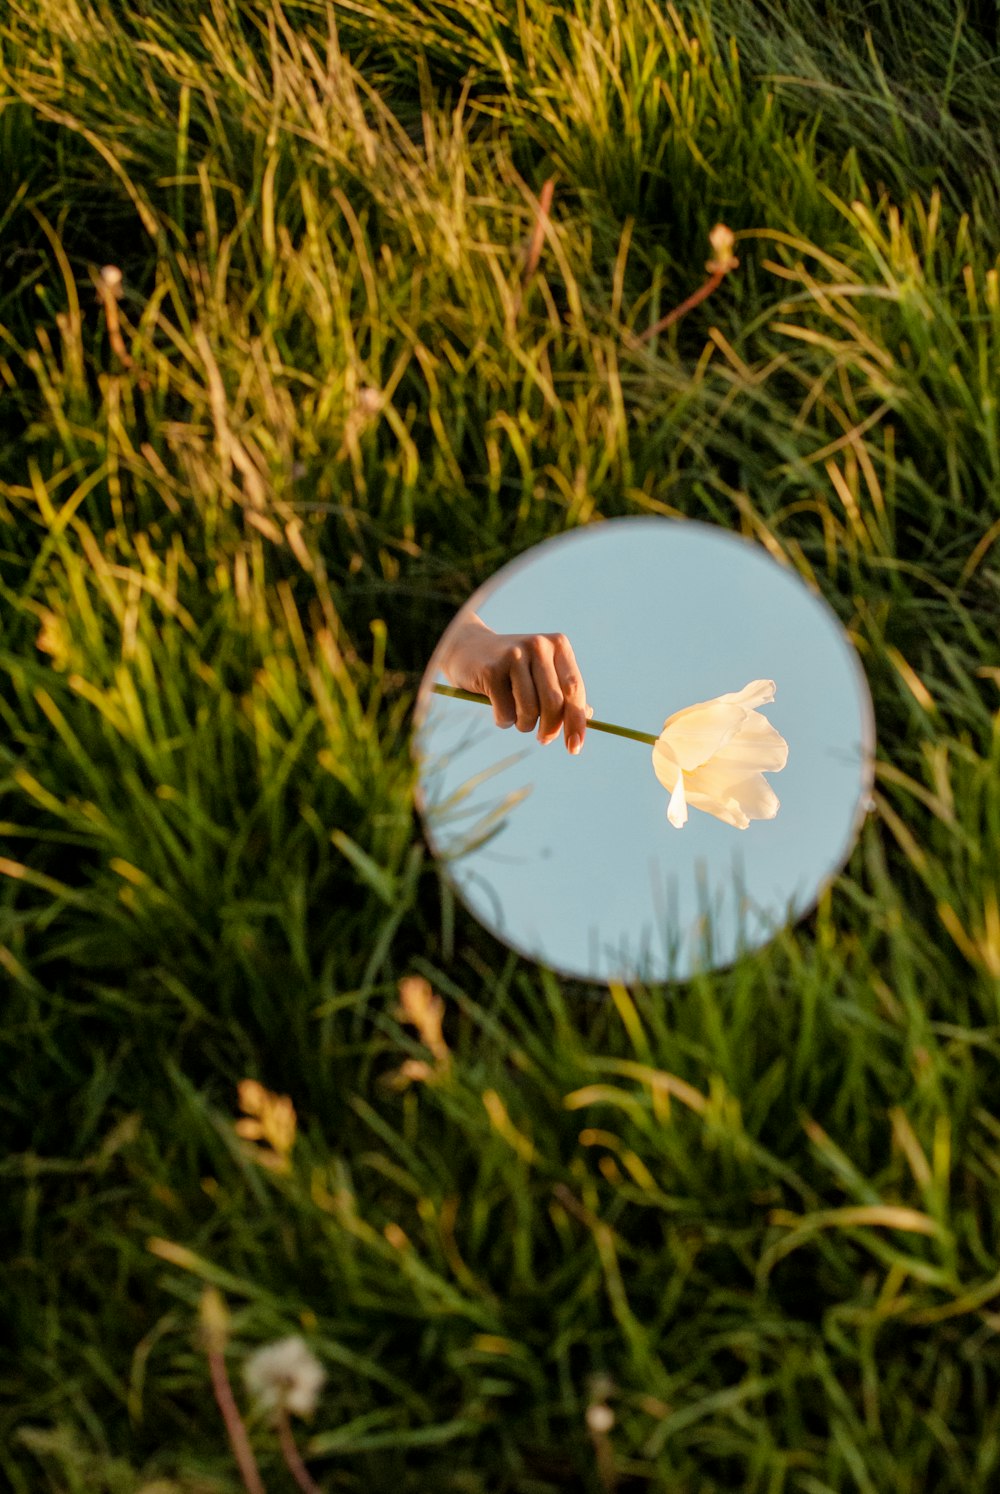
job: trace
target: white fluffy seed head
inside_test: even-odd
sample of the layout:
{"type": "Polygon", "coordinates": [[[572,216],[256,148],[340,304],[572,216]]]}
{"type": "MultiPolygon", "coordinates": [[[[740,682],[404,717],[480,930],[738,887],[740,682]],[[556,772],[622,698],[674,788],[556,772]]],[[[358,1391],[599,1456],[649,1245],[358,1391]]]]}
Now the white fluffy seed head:
{"type": "Polygon", "coordinates": [[[249,1393],[263,1411],[272,1415],[282,1410],[306,1417],[314,1411],[326,1374],[320,1362],[300,1336],[294,1335],[262,1347],[249,1356],[243,1367],[244,1380],[249,1393]]]}

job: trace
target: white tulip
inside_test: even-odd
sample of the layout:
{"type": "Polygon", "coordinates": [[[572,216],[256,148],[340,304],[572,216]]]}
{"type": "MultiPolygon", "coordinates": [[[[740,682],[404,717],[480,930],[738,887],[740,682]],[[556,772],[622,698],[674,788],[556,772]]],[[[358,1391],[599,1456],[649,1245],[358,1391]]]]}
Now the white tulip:
{"type": "Polygon", "coordinates": [[[775,728],[754,708],[774,700],[776,684],[770,680],[755,680],[742,689],[687,707],[668,717],[653,749],[652,762],[658,780],[670,793],[667,817],[676,829],[686,824],[689,804],[737,828],[746,829],[752,819],[774,819],[780,802],[762,773],[780,771],[787,763],[788,745],[775,728]]]}

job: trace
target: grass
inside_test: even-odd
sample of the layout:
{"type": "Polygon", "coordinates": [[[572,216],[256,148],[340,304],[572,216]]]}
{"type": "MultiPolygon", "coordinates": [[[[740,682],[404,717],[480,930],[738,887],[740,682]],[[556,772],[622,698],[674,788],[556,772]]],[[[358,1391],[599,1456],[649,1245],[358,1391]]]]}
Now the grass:
{"type": "MultiPolygon", "coordinates": [[[[320,1488],[524,1494],[745,1490],[755,1494],[991,1490],[1000,1470],[1000,1109],[1000,646],[1000,362],[998,38],[990,6],[618,1],[587,5],[267,0],[116,6],[109,0],[12,0],[0,25],[0,892],[4,1363],[0,1376],[0,1477],[18,1494],[228,1494],[242,1487],[214,1401],[199,1314],[210,1286],[223,1294],[231,1379],[255,1346],[300,1331],[329,1375],[316,1415],[295,1436],[320,1488]],[[834,606],[864,660],[878,721],[877,812],[815,914],[754,957],[676,988],[605,991],[561,981],[505,952],[463,913],[421,848],[406,730],[422,666],[453,610],[510,555],[577,525],[627,513],[682,514],[741,530],[793,567],[834,606]],[[296,1140],[277,1154],[236,1134],[238,1082],[248,1076],[293,1100],[296,1140]],[[702,283],[711,226],[734,228],[741,267],[666,333],[638,339],[702,283]],[[421,975],[444,1004],[441,1043],[398,1003],[402,978],[421,975]],[[543,186],[555,180],[538,266],[526,274],[543,186]]],[[[268,1489],[291,1488],[275,1430],[251,1414],[250,1435],[268,1489]]]]}

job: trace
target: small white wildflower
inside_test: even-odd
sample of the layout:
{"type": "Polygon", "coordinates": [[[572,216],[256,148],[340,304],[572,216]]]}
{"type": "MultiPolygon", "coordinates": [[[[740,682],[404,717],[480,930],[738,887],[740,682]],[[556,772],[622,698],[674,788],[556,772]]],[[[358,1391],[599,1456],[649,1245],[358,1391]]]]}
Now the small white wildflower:
{"type": "Polygon", "coordinates": [[[605,1404],[599,1404],[590,1405],[587,1411],[586,1418],[588,1428],[592,1434],[600,1436],[608,1434],[615,1424],[615,1416],[613,1410],[605,1404]]]}
{"type": "Polygon", "coordinates": [[[113,295],[117,297],[121,290],[123,278],[121,270],[117,266],[109,264],[102,267],[100,274],[100,278],[105,288],[113,295]]]}
{"type": "Polygon", "coordinates": [[[273,1414],[284,1410],[303,1416],[312,1415],[327,1373],[300,1335],[294,1335],[261,1347],[248,1357],[243,1368],[244,1380],[248,1391],[264,1412],[273,1414]]]}

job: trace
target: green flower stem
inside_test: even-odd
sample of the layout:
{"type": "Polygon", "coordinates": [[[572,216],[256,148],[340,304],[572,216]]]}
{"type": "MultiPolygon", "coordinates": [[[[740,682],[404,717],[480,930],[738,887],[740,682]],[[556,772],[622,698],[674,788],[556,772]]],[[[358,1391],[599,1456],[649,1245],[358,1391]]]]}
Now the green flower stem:
{"type": "MultiPolygon", "coordinates": [[[[658,740],[657,736],[594,719],[587,722],[587,729],[600,731],[654,746],[658,740]]],[[[485,695],[435,683],[432,688],[435,693],[458,699],[484,704],[490,704],[489,698],[485,695]]]]}

